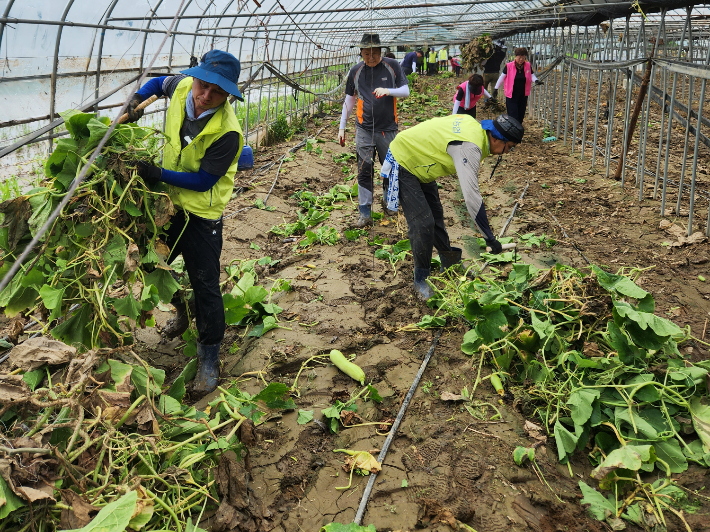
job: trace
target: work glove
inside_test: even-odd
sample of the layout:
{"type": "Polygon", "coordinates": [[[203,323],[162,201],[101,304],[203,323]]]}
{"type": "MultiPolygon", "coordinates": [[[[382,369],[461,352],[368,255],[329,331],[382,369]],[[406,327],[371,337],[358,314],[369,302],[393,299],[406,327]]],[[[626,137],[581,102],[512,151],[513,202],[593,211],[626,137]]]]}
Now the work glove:
{"type": "Polygon", "coordinates": [[[136,93],[133,96],[129,103],[127,110],[128,118],[127,122],[131,123],[136,122],[142,117],[144,113],[143,109],[135,109],[144,101],[143,97],[136,93]]]}
{"type": "Polygon", "coordinates": [[[345,129],[339,129],[338,138],[338,140],[341,146],[344,146],[345,144],[345,129]]]}
{"type": "Polygon", "coordinates": [[[377,99],[387,96],[390,94],[390,90],[387,88],[376,88],[373,92],[377,99]]]}
{"type": "Polygon", "coordinates": [[[491,249],[490,253],[495,254],[500,254],[503,250],[502,251],[502,247],[501,243],[496,239],[494,238],[490,240],[487,239],[486,242],[487,247],[491,248],[491,249]]]}
{"type": "Polygon", "coordinates": [[[540,86],[538,85],[543,85],[544,83],[544,82],[540,80],[536,80],[535,83],[535,85],[540,86]]]}
{"type": "Polygon", "coordinates": [[[162,168],[142,160],[135,160],[134,163],[138,175],[142,178],[144,182],[151,186],[155,185],[161,181],[162,173],[162,168]]]}

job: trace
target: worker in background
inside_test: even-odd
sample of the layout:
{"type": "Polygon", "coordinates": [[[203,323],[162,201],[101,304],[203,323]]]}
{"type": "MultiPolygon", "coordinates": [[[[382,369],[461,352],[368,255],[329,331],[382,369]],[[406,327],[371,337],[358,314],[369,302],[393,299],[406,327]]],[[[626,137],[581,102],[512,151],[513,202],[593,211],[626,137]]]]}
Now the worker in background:
{"type": "Polygon", "coordinates": [[[491,57],[482,62],[483,70],[484,88],[487,90],[492,90],[493,99],[496,99],[498,92],[496,88],[491,89],[491,87],[495,85],[499,77],[501,64],[505,58],[507,48],[505,46],[505,42],[503,39],[494,41],[494,51],[491,57]]]}
{"type": "MultiPolygon", "coordinates": [[[[166,142],[163,149],[163,167],[142,161],[135,161],[137,172],[146,183],[152,185],[163,182],[169,185],[169,194],[177,212],[171,219],[167,234],[167,243],[171,250],[168,265],[181,253],[193,290],[195,315],[198,334],[197,349],[198,367],[192,390],[198,393],[209,393],[217,387],[219,374],[219,353],[225,330],[225,316],[220,284],[220,258],[222,247],[222,219],[223,211],[233,192],[234,177],[244,142],[240,124],[228,99],[230,94],[242,100],[237,84],[240,72],[240,62],[231,54],[218,50],[212,50],[204,55],[199,65],[182,71],[182,75],[156,77],[147,82],[131,99],[128,112],[130,121],[137,121],[144,112],[135,108],[152,95],[170,97],[165,126],[166,142]]],[[[172,301],[177,308],[177,316],[163,333],[173,338],[183,333],[190,324],[185,302],[179,297],[172,301]]]]}
{"type": "Polygon", "coordinates": [[[482,75],[473,73],[468,79],[458,86],[457,92],[453,99],[454,106],[452,114],[467,114],[476,119],[476,105],[482,96],[491,97],[489,93],[483,87],[484,81],[482,75]]]}
{"type": "Polygon", "coordinates": [[[412,51],[406,54],[400,65],[403,73],[406,76],[417,70],[417,61],[422,55],[421,51],[417,50],[418,51],[412,51]]]}
{"type": "Polygon", "coordinates": [[[457,78],[461,75],[462,68],[460,64],[460,59],[457,57],[451,57],[450,60],[452,68],[452,70],[457,78]]]}
{"type": "MultiPolygon", "coordinates": [[[[353,67],[348,74],[345,90],[345,99],[342,110],[338,139],[342,145],[345,141],[345,131],[347,119],[356,105],[356,128],[355,139],[358,167],[358,187],[359,217],[354,226],[361,228],[372,224],[372,211],[374,180],[374,156],[376,151],[382,165],[391,141],[395,138],[398,128],[396,109],[397,99],[409,96],[408,81],[396,60],[381,57],[380,39],[378,35],[365,33],[360,44],[362,61],[353,67]]],[[[397,211],[390,211],[385,208],[385,212],[390,215],[395,215],[397,211]]],[[[387,190],[388,183],[384,181],[382,189],[387,190]]]]}
{"type": "Polygon", "coordinates": [[[423,75],[426,73],[426,53],[424,49],[420,49],[416,51],[418,55],[417,58],[417,70],[418,74],[423,75]]]}
{"type": "Polygon", "coordinates": [[[496,89],[503,85],[506,98],[506,105],[507,113],[515,118],[521,123],[523,122],[527,106],[528,97],[531,91],[532,82],[538,85],[543,83],[536,78],[532,70],[531,66],[527,59],[528,52],[526,48],[516,48],[514,61],[507,63],[496,84],[496,89]]]}
{"type": "Polygon", "coordinates": [[[389,177],[388,203],[391,208],[400,203],[408,225],[408,232],[414,263],[414,289],[419,298],[427,300],[434,294],[426,281],[430,274],[432,251],[435,246],[438,250],[442,271],[461,261],[462,249],[451,246],[444,220],[444,212],[438,193],[437,178],[457,173],[467,210],[493,253],[500,253],[503,249],[490,227],[479,188],[478,176],[482,160],[490,154],[504,154],[521,142],[524,132],[523,126],[515,119],[507,115],[498,116],[495,120],[484,120],[480,123],[468,115],[451,115],[445,117],[433,118],[401,132],[392,142],[381,172],[389,177]]]}
{"type": "Polygon", "coordinates": [[[392,59],[396,59],[396,57],[394,53],[390,51],[386,53],[384,57],[392,59]]]}
{"type": "Polygon", "coordinates": [[[437,57],[437,53],[432,46],[431,49],[430,47],[427,61],[428,65],[427,74],[430,75],[435,75],[438,69],[437,57]]]}
{"type": "Polygon", "coordinates": [[[442,71],[447,71],[448,69],[448,49],[444,46],[439,52],[439,70],[442,71]]]}

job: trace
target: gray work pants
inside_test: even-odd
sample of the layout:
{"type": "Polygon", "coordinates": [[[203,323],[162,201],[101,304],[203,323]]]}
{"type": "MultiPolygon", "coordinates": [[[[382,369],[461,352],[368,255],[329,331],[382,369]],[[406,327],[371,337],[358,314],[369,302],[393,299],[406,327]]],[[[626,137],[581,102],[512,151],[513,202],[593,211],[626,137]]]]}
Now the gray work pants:
{"type": "Polygon", "coordinates": [[[433,247],[440,253],[452,250],[445,224],[443,207],[440,200],[436,182],[421,183],[418,178],[405,169],[400,164],[399,179],[399,196],[400,204],[408,225],[408,234],[415,268],[430,269],[433,247]]]}
{"type": "MultiPolygon", "coordinates": [[[[358,171],[358,192],[359,206],[372,205],[373,201],[374,169],[374,156],[376,151],[379,161],[381,165],[384,161],[391,142],[395,137],[398,131],[367,131],[360,127],[356,127],[355,140],[356,144],[358,171]]],[[[386,190],[387,184],[386,179],[383,183],[383,189],[386,190]]]]}

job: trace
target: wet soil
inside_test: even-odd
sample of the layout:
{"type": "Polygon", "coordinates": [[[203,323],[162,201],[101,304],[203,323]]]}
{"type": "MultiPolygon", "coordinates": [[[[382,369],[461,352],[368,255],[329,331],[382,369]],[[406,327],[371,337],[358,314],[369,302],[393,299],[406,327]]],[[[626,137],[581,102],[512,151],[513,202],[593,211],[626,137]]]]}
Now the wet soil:
{"type": "MultiPolygon", "coordinates": [[[[352,521],[368,477],[354,476],[351,490],[337,490],[348,483],[342,454],[333,453],[333,449],[379,450],[386,438],[387,425],[373,424],[394,419],[432,341],[432,331],[401,330],[432,311],[413,296],[411,259],[396,264],[396,273],[389,264],[373,258],[373,248],[362,238],[294,253],[294,244],[268,232],[273,225],[296,220],[298,207],[292,193],[303,188],[322,194],[348,176],[332,156],[354,151],[352,131],[344,149],[336,142],[339,108],[308,124],[309,135],[323,128],[320,154],[298,150],[293,161],[284,162],[267,204],[275,210],[244,209],[266,196],[275,179],[278,163],[262,174],[241,174],[238,185],[257,179],[227,207],[224,235],[223,267],[233,260],[268,256],[283,261],[259,275],[262,283],[279,278],[292,280],[293,291],[277,295],[274,301],[283,308],[280,327],[255,340],[241,328],[229,328],[223,347],[222,381],[239,378],[241,388],[253,394],[267,382],[277,381],[292,385],[297,372],[309,357],[335,348],[355,358],[384,400],[380,403],[358,402],[360,425],[329,434],[314,422],[299,426],[296,411],[275,415],[257,427],[249,458],[251,492],[268,508],[270,526],[277,531],[317,531],[324,523],[352,521]]],[[[501,401],[489,384],[478,386],[475,398],[496,404],[503,420],[473,417],[460,403],[441,401],[442,392],[458,393],[475,379],[477,368],[460,349],[465,327],[455,324],[445,329],[379,474],[363,522],[382,530],[450,530],[460,521],[480,532],[526,531],[604,531],[608,527],[590,517],[580,504],[579,480],[588,478],[589,466],[585,453],[578,453],[572,463],[573,477],[558,463],[554,440],[538,447],[536,459],[552,491],[545,486],[531,467],[517,467],[511,458],[514,447],[535,444],[522,428],[524,419],[511,402],[501,401]]],[[[606,177],[598,162],[597,170],[561,142],[542,143],[542,127],[529,120],[525,141],[503,160],[493,178],[488,180],[495,157],[484,162],[480,181],[492,227],[499,232],[526,185],[530,185],[506,234],[512,236],[533,232],[554,237],[558,243],[550,249],[520,249],[519,259],[546,268],[558,262],[584,269],[589,261],[611,270],[640,268],[638,283],[656,297],[657,311],[700,337],[710,314],[710,286],[697,278],[709,275],[710,248],[707,241],[676,248],[663,243],[676,241],[661,227],[660,202],[606,177]]],[[[320,421],[322,409],[357,392],[360,386],[329,364],[312,363],[301,374],[294,399],[300,410],[312,410],[320,421]]],[[[457,180],[454,176],[440,179],[440,192],[451,240],[464,248],[464,258],[477,257],[476,232],[465,210],[457,180]]],[[[184,362],[178,341],[158,345],[155,332],[139,332],[144,353],[174,376],[184,362]]],[[[394,242],[407,237],[402,213],[379,222],[368,232],[394,242]]],[[[430,94],[438,94],[442,110],[448,111],[454,88],[461,80],[435,78],[425,81],[430,94]]],[[[358,218],[356,203],[347,202],[324,223],[342,233],[358,218]]],[[[297,140],[259,150],[254,167],[279,159],[297,140]]],[[[699,511],[687,517],[693,530],[707,530],[708,507],[702,499],[699,511]]],[[[399,113],[404,128],[417,123],[415,116],[437,111],[436,105],[399,113]]],[[[691,468],[690,490],[705,487],[705,470],[691,468]]],[[[685,345],[692,357],[707,358],[708,350],[698,342],[685,345]]],[[[680,521],[668,514],[669,530],[683,530],[680,521]]],[[[171,313],[158,314],[157,322],[163,325],[171,313]]],[[[375,211],[379,210],[380,187],[376,186],[375,211]]],[[[708,202],[698,201],[700,212],[706,212],[708,202]]],[[[684,220],[668,219],[683,226],[684,220]]]]}

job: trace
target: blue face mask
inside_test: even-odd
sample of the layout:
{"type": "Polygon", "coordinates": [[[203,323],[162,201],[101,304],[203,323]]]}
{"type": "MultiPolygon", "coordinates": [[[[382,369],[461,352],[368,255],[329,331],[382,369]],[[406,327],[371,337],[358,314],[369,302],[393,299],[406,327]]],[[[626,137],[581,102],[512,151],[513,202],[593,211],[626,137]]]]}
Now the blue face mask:
{"type": "Polygon", "coordinates": [[[510,140],[504,137],[495,127],[492,120],[481,120],[480,123],[483,129],[490,132],[493,137],[499,140],[506,142],[510,142],[510,140]]]}

